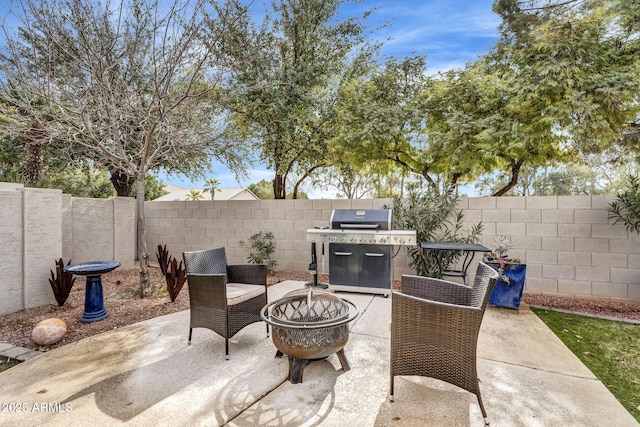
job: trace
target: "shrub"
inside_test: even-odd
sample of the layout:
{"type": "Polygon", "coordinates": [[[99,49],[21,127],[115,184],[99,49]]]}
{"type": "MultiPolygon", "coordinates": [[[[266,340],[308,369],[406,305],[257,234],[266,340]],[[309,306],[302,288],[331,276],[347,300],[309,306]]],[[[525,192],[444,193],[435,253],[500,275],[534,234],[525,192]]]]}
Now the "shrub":
{"type": "Polygon", "coordinates": [[[619,222],[623,223],[628,231],[634,231],[640,234],[640,177],[628,176],[627,181],[627,189],[621,192],[616,192],[616,200],[609,205],[608,212],[609,212],[608,219],[613,219],[613,225],[619,222]]]}
{"type": "Polygon", "coordinates": [[[276,248],[273,233],[269,232],[264,233],[260,232],[250,236],[248,243],[243,240],[239,241],[239,244],[241,248],[250,250],[246,261],[255,264],[264,264],[268,272],[272,271],[277,266],[277,261],[271,258],[276,248]]]}
{"type": "MultiPolygon", "coordinates": [[[[446,242],[478,243],[483,224],[479,223],[471,226],[469,230],[463,230],[463,211],[457,208],[457,196],[453,188],[440,193],[432,188],[422,189],[413,187],[409,189],[406,198],[402,199],[396,196],[393,201],[393,229],[399,229],[416,230],[417,246],[410,246],[406,248],[411,261],[409,266],[415,269],[418,275],[438,278],[439,270],[433,251],[423,250],[420,246],[420,242],[446,242]]],[[[442,269],[446,270],[462,256],[460,251],[441,251],[442,269]]]]}

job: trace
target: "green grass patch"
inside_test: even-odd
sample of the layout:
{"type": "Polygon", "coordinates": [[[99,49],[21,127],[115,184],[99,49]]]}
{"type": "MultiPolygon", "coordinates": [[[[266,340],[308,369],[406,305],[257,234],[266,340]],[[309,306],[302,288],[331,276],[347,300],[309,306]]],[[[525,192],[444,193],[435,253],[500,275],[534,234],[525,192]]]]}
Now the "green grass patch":
{"type": "Polygon", "coordinates": [[[2,372],[10,368],[19,364],[20,362],[14,359],[8,358],[0,358],[0,372],[2,372]]]}
{"type": "Polygon", "coordinates": [[[557,312],[533,308],[532,310],[592,372],[611,392],[639,423],[640,421],[640,325],[557,312]]]}

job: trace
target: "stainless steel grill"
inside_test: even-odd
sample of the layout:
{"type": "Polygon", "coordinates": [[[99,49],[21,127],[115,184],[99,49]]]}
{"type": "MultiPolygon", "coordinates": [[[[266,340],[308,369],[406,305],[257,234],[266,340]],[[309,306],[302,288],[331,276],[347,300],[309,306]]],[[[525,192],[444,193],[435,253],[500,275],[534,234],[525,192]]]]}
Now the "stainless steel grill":
{"type": "Polygon", "coordinates": [[[416,244],[416,233],[412,230],[392,230],[392,211],[384,209],[378,210],[334,210],[331,215],[330,222],[330,228],[311,229],[307,230],[307,240],[321,243],[323,246],[328,243],[329,259],[329,286],[331,290],[381,294],[388,296],[392,287],[393,274],[391,250],[393,246],[416,244]]]}

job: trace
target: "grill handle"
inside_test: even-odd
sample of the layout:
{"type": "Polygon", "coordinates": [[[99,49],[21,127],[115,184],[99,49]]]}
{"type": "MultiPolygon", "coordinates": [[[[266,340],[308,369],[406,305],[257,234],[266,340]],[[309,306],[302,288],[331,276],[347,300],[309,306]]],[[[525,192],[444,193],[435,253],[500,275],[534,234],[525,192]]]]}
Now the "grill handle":
{"type": "Polygon", "coordinates": [[[340,226],[341,229],[377,229],[379,228],[379,224],[363,224],[359,223],[353,224],[347,224],[341,223],[340,226]]]}
{"type": "Polygon", "coordinates": [[[365,256],[370,257],[383,257],[386,255],[383,253],[365,253],[365,256]]]}
{"type": "Polygon", "coordinates": [[[334,252],[334,255],[339,256],[348,256],[352,255],[352,252],[334,252]]]}

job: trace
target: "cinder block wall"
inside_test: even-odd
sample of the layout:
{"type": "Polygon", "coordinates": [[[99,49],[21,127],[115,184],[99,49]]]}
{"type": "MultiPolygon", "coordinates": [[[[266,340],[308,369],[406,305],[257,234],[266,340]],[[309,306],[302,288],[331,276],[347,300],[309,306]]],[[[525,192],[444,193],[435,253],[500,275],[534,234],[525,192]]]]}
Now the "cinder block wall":
{"type": "MultiPolygon", "coordinates": [[[[640,237],[634,233],[628,233],[622,225],[611,225],[607,219],[607,206],[614,199],[610,196],[568,196],[564,197],[494,197],[460,198],[459,205],[464,211],[467,228],[473,223],[482,222],[484,227],[481,243],[492,248],[495,236],[510,236],[514,247],[510,255],[519,257],[528,264],[525,292],[602,299],[640,301],[640,237]]],[[[295,200],[146,202],[147,238],[150,252],[155,252],[158,244],[166,245],[170,253],[180,259],[181,252],[225,245],[230,263],[246,262],[247,251],[239,246],[238,242],[261,230],[274,232],[277,248],[275,256],[280,271],[307,271],[310,260],[310,243],[306,241],[306,229],[318,226],[327,226],[332,209],[369,209],[391,204],[391,200],[370,200],[295,200]]],[[[408,266],[406,252],[403,248],[394,259],[394,277],[399,278],[401,274],[416,274],[408,266]]],[[[473,272],[481,256],[477,255],[469,271],[473,272]]]]}
{"type": "MultiPolygon", "coordinates": [[[[167,251],[178,259],[182,258],[182,252],[220,246],[225,246],[229,263],[245,263],[248,251],[240,247],[239,241],[246,240],[252,235],[261,231],[274,233],[276,248],[275,258],[278,263],[277,270],[286,271],[307,271],[311,258],[311,243],[306,240],[306,230],[318,226],[328,226],[331,213],[333,209],[378,209],[391,204],[391,199],[339,200],[272,200],[250,201],[191,201],[145,202],[145,212],[147,223],[147,240],[153,261],[158,244],[167,246],[167,251]]],[[[394,274],[398,279],[401,274],[413,274],[412,270],[408,269],[405,251],[401,250],[394,259],[394,274]]],[[[325,261],[325,268],[328,273],[328,255],[325,261]]],[[[318,260],[321,264],[320,254],[318,260]]]]}
{"type": "Polygon", "coordinates": [[[635,232],[627,232],[623,224],[612,225],[608,218],[607,208],[614,196],[551,196],[547,197],[504,197],[462,198],[458,204],[465,211],[465,220],[470,223],[482,221],[484,227],[482,243],[492,248],[495,237],[503,235],[510,237],[514,247],[510,254],[521,258],[527,265],[527,272],[525,292],[536,294],[548,294],[568,296],[591,297],[599,299],[640,301],[640,238],[635,232]]]}

